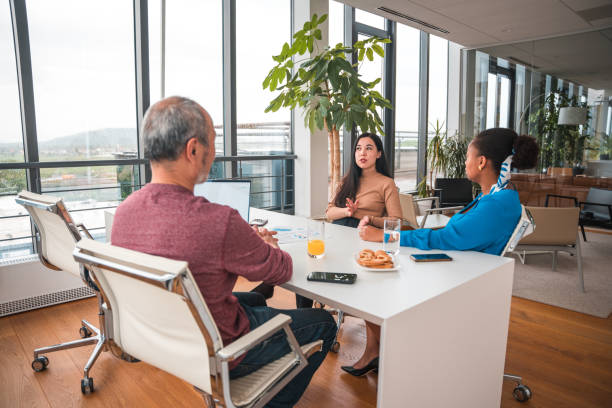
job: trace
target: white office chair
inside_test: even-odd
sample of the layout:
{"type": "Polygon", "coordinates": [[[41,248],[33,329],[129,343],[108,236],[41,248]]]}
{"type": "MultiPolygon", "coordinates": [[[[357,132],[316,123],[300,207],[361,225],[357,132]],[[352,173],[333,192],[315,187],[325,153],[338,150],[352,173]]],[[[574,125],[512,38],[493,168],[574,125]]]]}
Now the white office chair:
{"type": "Polygon", "coordinates": [[[75,247],[75,243],[81,240],[80,228],[87,237],[92,237],[83,224],[75,224],[67,210],[61,198],[22,191],[17,195],[16,202],[24,207],[29,213],[37,228],[36,242],[38,255],[42,264],[53,270],[62,270],[80,277],[97,295],[99,307],[99,320],[100,330],[85,320],[81,320],[81,327],[79,331],[82,339],[46,347],[34,349],[34,359],[31,367],[37,372],[45,370],[49,363],[49,359],[41,354],[94,344],[96,345],[84,368],[84,377],[81,383],[81,389],[84,394],[94,391],[93,384],[93,379],[89,376],[89,372],[105,345],[104,323],[108,312],[104,307],[97,287],[90,278],[88,270],[81,270],[79,264],[74,261],[72,254],[75,247]]]}
{"type": "Polygon", "coordinates": [[[101,243],[84,238],[75,247],[74,258],[92,272],[93,279],[100,288],[113,317],[108,341],[137,358],[172,374],[192,384],[203,396],[207,404],[214,407],[217,402],[227,408],[240,407],[262,407],[308,364],[307,358],[315,352],[321,350],[321,340],[300,347],[289,325],[292,319],[282,313],[225,347],[218,330],[186,262],[167,259],[101,243]],[[285,331],[291,351],[279,359],[246,376],[233,380],[229,378],[229,363],[280,330],[285,331]]]}
{"type": "MultiPolygon", "coordinates": [[[[511,236],[506,245],[499,256],[503,256],[507,253],[514,251],[521,239],[535,231],[536,225],[532,215],[525,206],[521,205],[521,216],[511,236]]],[[[526,385],[522,384],[522,377],[510,374],[504,374],[503,379],[513,381],[517,384],[513,391],[514,398],[520,402],[527,402],[532,396],[532,390],[526,385]]]]}
{"type": "Polygon", "coordinates": [[[399,195],[403,221],[408,224],[411,228],[418,229],[426,228],[437,229],[445,227],[450,218],[441,212],[459,210],[464,208],[460,206],[440,208],[439,205],[439,197],[415,198],[410,194],[404,193],[400,193],[399,195]],[[425,210],[425,215],[417,215],[416,204],[421,201],[432,201],[432,208],[431,208],[425,210]]]}

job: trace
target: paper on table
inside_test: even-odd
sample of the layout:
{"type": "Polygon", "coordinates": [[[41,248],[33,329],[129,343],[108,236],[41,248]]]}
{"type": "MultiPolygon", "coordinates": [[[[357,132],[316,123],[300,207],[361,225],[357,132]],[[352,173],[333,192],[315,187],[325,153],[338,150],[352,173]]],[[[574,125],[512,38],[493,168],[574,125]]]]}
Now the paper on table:
{"type": "Polygon", "coordinates": [[[307,234],[305,228],[297,228],[280,226],[270,228],[271,231],[277,231],[276,237],[279,241],[279,244],[284,244],[302,241],[307,239],[307,234]]]}

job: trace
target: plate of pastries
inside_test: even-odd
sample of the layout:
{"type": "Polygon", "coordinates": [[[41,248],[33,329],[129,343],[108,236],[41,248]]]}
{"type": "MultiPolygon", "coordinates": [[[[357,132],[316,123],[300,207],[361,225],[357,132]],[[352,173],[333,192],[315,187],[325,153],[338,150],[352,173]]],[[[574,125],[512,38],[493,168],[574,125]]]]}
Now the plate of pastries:
{"type": "Polygon", "coordinates": [[[399,261],[394,256],[389,254],[382,250],[375,251],[370,249],[364,249],[355,254],[355,262],[360,269],[371,271],[391,271],[399,269],[399,261]]]}

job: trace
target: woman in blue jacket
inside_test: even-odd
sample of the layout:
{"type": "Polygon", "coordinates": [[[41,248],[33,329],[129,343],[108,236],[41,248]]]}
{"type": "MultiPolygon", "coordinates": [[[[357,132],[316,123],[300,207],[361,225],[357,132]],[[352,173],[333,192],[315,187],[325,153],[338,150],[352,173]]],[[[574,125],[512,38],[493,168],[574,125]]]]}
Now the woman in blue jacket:
{"type": "MultiPolygon", "coordinates": [[[[401,232],[400,245],[414,247],[421,249],[470,250],[499,255],[503,249],[511,235],[520,217],[521,209],[518,193],[512,189],[508,189],[511,168],[524,169],[536,167],[538,147],[534,138],[527,136],[518,136],[513,130],[502,128],[493,128],[481,132],[473,139],[468,148],[465,165],[467,177],[472,181],[480,185],[482,193],[462,210],[451,218],[445,228],[436,230],[424,229],[401,232]]],[[[367,340],[365,354],[352,366],[343,366],[342,369],[356,376],[361,376],[378,367],[378,357],[380,333],[380,326],[366,322],[367,340]]],[[[361,239],[382,242],[383,231],[369,224],[368,217],[363,217],[358,228],[361,239]]]]}

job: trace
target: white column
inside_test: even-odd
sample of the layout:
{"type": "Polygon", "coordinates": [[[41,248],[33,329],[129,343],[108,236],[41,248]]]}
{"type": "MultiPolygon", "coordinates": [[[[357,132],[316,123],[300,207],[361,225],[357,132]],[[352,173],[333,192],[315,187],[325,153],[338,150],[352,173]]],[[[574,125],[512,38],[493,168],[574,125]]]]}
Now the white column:
{"type": "MultiPolygon", "coordinates": [[[[301,109],[297,108],[292,112],[294,143],[294,151],[297,156],[295,163],[295,214],[301,216],[323,216],[328,202],[328,139],[327,132],[318,130],[311,134],[310,130],[304,126],[304,117],[301,109]]],[[[328,0],[294,0],[294,32],[299,31],[302,27],[305,21],[309,20],[314,12],[319,16],[328,13],[328,0]]],[[[320,27],[322,34],[322,39],[317,42],[320,50],[324,50],[328,43],[328,19],[320,27]]],[[[302,60],[305,56],[298,56],[302,60]]]]}

